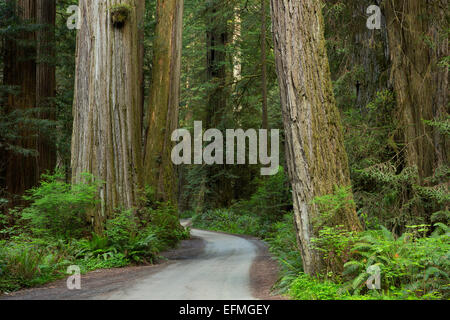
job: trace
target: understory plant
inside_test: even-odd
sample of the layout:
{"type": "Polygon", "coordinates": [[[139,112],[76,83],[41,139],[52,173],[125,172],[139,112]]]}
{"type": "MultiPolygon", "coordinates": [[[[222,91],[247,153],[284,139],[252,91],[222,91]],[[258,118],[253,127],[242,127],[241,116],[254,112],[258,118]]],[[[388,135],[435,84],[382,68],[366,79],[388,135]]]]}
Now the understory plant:
{"type": "Polygon", "coordinates": [[[429,236],[423,236],[429,231],[430,225],[410,226],[409,231],[398,237],[384,227],[377,230],[370,230],[363,233],[352,249],[353,259],[345,264],[345,274],[349,280],[346,284],[346,288],[356,294],[367,292],[365,282],[369,276],[367,271],[370,266],[378,266],[381,271],[381,291],[387,294],[392,293],[399,297],[436,298],[449,298],[450,285],[450,241],[448,229],[445,225],[436,226],[441,229],[429,236]]]}
{"type": "Polygon", "coordinates": [[[86,212],[95,208],[97,201],[97,191],[100,184],[91,174],[83,174],[84,182],[75,184],[67,183],[62,172],[57,172],[52,175],[43,174],[40,185],[28,191],[24,197],[24,200],[30,202],[29,206],[22,210],[22,218],[30,225],[32,233],[36,236],[42,237],[47,236],[68,239],[81,237],[84,230],[88,229],[88,225],[86,219],[86,212]]]}

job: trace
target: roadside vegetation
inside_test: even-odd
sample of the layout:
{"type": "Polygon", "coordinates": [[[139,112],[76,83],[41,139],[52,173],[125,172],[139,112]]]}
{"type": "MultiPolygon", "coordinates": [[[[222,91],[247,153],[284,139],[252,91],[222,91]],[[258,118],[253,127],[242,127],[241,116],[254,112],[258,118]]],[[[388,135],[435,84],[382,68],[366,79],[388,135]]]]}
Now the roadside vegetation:
{"type": "MultiPolygon", "coordinates": [[[[352,181],[354,200],[350,200],[348,188],[336,188],[335,193],[316,198],[314,202],[319,208],[320,216],[315,219],[314,224],[319,231],[313,242],[315,249],[321,252],[323,259],[323,271],[315,277],[303,273],[301,258],[295,234],[293,215],[289,206],[289,189],[283,169],[277,175],[264,180],[258,180],[258,189],[248,200],[240,201],[225,209],[211,209],[193,216],[194,227],[239,234],[253,235],[266,241],[281,268],[280,279],[274,288],[275,292],[286,294],[295,299],[450,299],[450,241],[448,204],[450,200],[444,181],[448,178],[449,172],[447,167],[440,168],[433,177],[426,178],[430,186],[419,186],[417,169],[408,167],[398,171],[386,152],[387,146],[380,142],[389,139],[389,127],[385,124],[393,120],[384,118],[379,130],[366,131],[359,114],[348,112],[344,119],[352,181]],[[355,206],[364,231],[358,233],[345,230],[343,226],[334,224],[334,219],[346,206],[355,206]],[[378,266],[380,270],[381,289],[377,290],[368,290],[366,282],[371,275],[367,271],[370,266],[378,266]],[[430,217],[417,212],[431,212],[430,217]],[[373,141],[370,146],[361,141],[373,141]]],[[[366,120],[375,126],[379,110],[392,108],[392,95],[382,91],[375,97],[366,120]]]]}
{"type": "MultiPolygon", "coordinates": [[[[273,289],[275,293],[285,294],[294,299],[305,300],[347,300],[412,299],[448,299],[450,287],[450,234],[447,226],[441,222],[431,225],[412,225],[400,236],[394,234],[383,226],[366,221],[370,227],[359,233],[346,231],[342,226],[324,227],[313,241],[315,249],[320,251],[324,258],[323,272],[315,277],[303,273],[301,259],[295,235],[292,213],[285,213],[281,220],[272,223],[269,219],[250,213],[241,214],[233,209],[217,209],[193,216],[193,227],[238,234],[252,235],[263,239],[269,246],[269,250],[278,261],[280,268],[280,277],[273,289]],[[380,268],[380,278],[381,288],[377,290],[368,290],[366,282],[371,275],[368,271],[369,266],[376,266],[380,268]]],[[[344,204],[342,194],[330,195],[317,200],[335,210],[344,204]]],[[[326,212],[329,218],[330,212],[326,212]]]]}
{"type": "MultiPolygon", "coordinates": [[[[303,230],[296,230],[291,198],[291,207],[275,207],[274,203],[282,205],[286,200],[280,196],[275,202],[265,203],[260,189],[248,195],[243,191],[243,198],[262,200],[247,207],[248,200],[239,201],[230,206],[216,206],[194,216],[194,226],[227,232],[252,234],[266,241],[281,267],[280,278],[273,290],[301,300],[338,299],[450,299],[450,221],[448,184],[450,176],[448,161],[448,139],[449,135],[448,98],[445,106],[432,101],[439,93],[426,93],[426,98],[418,102],[411,97],[424,93],[422,84],[434,84],[433,80],[426,78],[424,70],[418,85],[404,93],[407,87],[402,81],[409,72],[399,72],[404,65],[397,61],[418,61],[414,54],[435,57],[416,64],[427,66],[437,74],[448,74],[448,52],[440,56],[433,53],[441,44],[446,48],[448,44],[439,40],[448,38],[448,14],[442,14],[443,20],[438,20],[433,8],[418,1],[411,1],[414,5],[407,8],[390,1],[384,1],[383,13],[390,22],[379,31],[367,31],[365,10],[372,2],[363,0],[355,2],[326,1],[323,6],[326,46],[334,95],[341,118],[351,183],[351,187],[336,185],[334,191],[311,198],[318,211],[311,217],[312,235],[311,246],[320,253],[320,272],[311,275],[304,272],[296,235],[302,235],[303,230]],[[415,122],[406,116],[408,107],[415,111],[426,103],[443,111],[431,121],[419,112],[415,122]],[[344,213],[355,210],[362,230],[357,232],[342,226],[344,213]],[[380,269],[380,289],[370,291],[365,282],[371,277],[373,268],[380,269]],[[403,38],[390,37],[398,34],[415,39],[415,43],[406,43],[403,38]],[[392,43],[402,52],[386,55],[392,43]],[[442,37],[428,38],[433,27],[442,37]],[[428,21],[419,30],[417,21],[428,21]],[[403,23],[395,30],[390,30],[399,21],[403,23]],[[403,44],[395,43],[399,38],[403,44]],[[433,137],[440,137],[434,143],[433,137]],[[415,152],[421,155],[414,158],[415,152]]],[[[270,179],[258,180],[263,189],[274,195],[286,192],[291,197],[288,185],[274,184],[270,179]]],[[[270,127],[279,127],[275,117],[270,120],[270,127]]],[[[308,206],[310,202],[304,201],[301,205],[308,206]]]]}
{"type": "Polygon", "coordinates": [[[107,221],[104,233],[100,235],[95,234],[86,217],[86,212],[92,211],[98,204],[96,197],[99,182],[89,175],[85,175],[85,182],[73,185],[66,183],[61,173],[44,176],[39,186],[29,191],[23,199],[30,204],[25,207],[19,207],[9,211],[9,215],[0,215],[1,232],[0,237],[0,292],[11,292],[21,288],[39,285],[67,276],[66,272],[69,265],[78,265],[83,273],[97,269],[116,268],[131,265],[157,263],[159,252],[174,247],[180,240],[189,238],[189,231],[180,226],[178,216],[174,207],[168,203],[154,202],[152,193],[149,189],[144,197],[146,205],[143,209],[135,212],[128,210],[117,210],[115,216],[107,221]],[[11,215],[13,215],[15,223],[11,224],[11,215]]]}

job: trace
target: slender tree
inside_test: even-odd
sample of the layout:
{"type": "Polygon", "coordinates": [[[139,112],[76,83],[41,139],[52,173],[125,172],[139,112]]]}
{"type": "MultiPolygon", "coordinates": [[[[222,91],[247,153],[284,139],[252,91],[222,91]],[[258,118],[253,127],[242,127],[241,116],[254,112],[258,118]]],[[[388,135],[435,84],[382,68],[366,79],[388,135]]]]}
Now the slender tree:
{"type": "Polygon", "coordinates": [[[227,103],[226,80],[227,82],[227,71],[226,62],[227,56],[225,48],[229,39],[229,34],[226,15],[222,11],[226,10],[221,6],[221,2],[217,0],[207,0],[208,6],[206,38],[207,54],[207,80],[212,82],[214,85],[209,95],[208,108],[206,118],[206,124],[210,127],[217,127],[223,118],[227,103]]]}
{"type": "Polygon", "coordinates": [[[96,231],[101,233],[104,226],[105,219],[111,216],[116,208],[131,209],[139,206],[139,192],[143,185],[141,111],[141,89],[140,84],[141,74],[140,34],[138,28],[142,14],[142,0],[130,0],[125,3],[113,0],[101,0],[95,1],[81,0],[79,4],[82,18],[81,28],[78,32],[77,39],[76,81],[73,114],[74,120],[72,142],[72,178],[74,183],[82,181],[84,172],[90,173],[104,182],[99,189],[100,204],[98,209],[90,213],[96,231]]]}
{"type": "MultiPolygon", "coordinates": [[[[223,2],[218,0],[207,0],[206,40],[207,58],[206,79],[211,83],[211,88],[208,93],[208,104],[206,109],[205,126],[208,128],[216,128],[223,129],[225,121],[228,102],[229,92],[227,85],[230,76],[229,64],[227,64],[228,55],[226,49],[230,39],[230,33],[228,22],[234,18],[233,15],[234,8],[224,6],[223,2]]],[[[230,205],[233,196],[232,191],[231,184],[226,182],[224,175],[225,165],[215,165],[217,166],[207,167],[207,176],[205,179],[206,187],[201,187],[201,196],[211,197],[206,201],[215,203],[218,207],[230,205]]]]}
{"type": "MultiPolygon", "coordinates": [[[[36,22],[41,26],[37,33],[37,51],[36,78],[36,102],[39,112],[39,118],[54,121],[56,117],[54,102],[52,100],[56,94],[56,82],[54,58],[55,56],[55,35],[56,5],[56,0],[36,0],[36,22]]],[[[44,131],[38,134],[37,143],[37,149],[38,153],[37,160],[37,170],[40,177],[45,171],[54,169],[56,165],[56,147],[54,142],[44,131]]]]}
{"type": "Polygon", "coordinates": [[[150,108],[148,128],[146,135],[145,164],[146,183],[154,187],[158,200],[177,202],[177,179],[175,169],[171,161],[172,144],[171,139],[172,132],[178,127],[178,119],[180,96],[182,33],[183,9],[183,0],[157,0],[157,22],[155,34],[151,92],[150,93],[150,108]]]}
{"type": "Polygon", "coordinates": [[[262,91],[262,129],[268,129],[268,121],[267,98],[267,63],[266,40],[266,0],[261,0],[261,69],[262,77],[261,75],[262,91]]]}
{"type": "MultiPolygon", "coordinates": [[[[335,186],[350,186],[348,162],[344,146],[339,112],[335,106],[325,45],[323,20],[321,10],[321,0],[305,0],[301,1],[289,0],[271,0],[276,63],[281,95],[282,108],[286,139],[286,156],[292,188],[295,222],[305,272],[311,274],[319,273],[321,266],[321,258],[318,252],[311,247],[311,239],[318,234],[313,222],[319,215],[317,206],[312,202],[315,197],[333,193],[335,186]]],[[[339,217],[334,218],[348,229],[357,230],[361,229],[354,207],[350,206],[341,212],[339,217]]]]}

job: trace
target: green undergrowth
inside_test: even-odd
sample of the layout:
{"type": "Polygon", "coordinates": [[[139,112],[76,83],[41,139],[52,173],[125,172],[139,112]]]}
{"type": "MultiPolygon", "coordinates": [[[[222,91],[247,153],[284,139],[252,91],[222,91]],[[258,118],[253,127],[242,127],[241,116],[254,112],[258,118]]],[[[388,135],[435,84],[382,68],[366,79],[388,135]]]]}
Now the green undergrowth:
{"type": "MultiPolygon", "coordinates": [[[[313,240],[313,246],[322,253],[324,264],[322,273],[314,277],[303,273],[301,259],[296,240],[292,213],[288,213],[279,221],[271,223],[255,215],[241,214],[230,209],[208,211],[193,218],[194,227],[217,231],[257,236],[267,242],[274,258],[278,260],[280,267],[280,278],[273,288],[275,293],[289,295],[292,299],[305,300],[422,300],[449,299],[450,281],[450,237],[449,229],[443,222],[432,225],[420,225],[408,226],[406,232],[399,236],[379,225],[360,233],[346,231],[342,226],[324,226],[313,240]],[[380,289],[369,290],[366,283],[371,275],[369,267],[376,266],[380,271],[380,289]]],[[[346,201],[339,195],[328,195],[321,200],[346,201]]]]}
{"type": "Polygon", "coordinates": [[[0,215],[0,223],[4,225],[0,239],[0,292],[7,293],[23,288],[37,286],[67,276],[67,268],[72,265],[78,265],[82,273],[98,269],[118,268],[130,265],[155,263],[159,257],[159,253],[175,246],[180,240],[189,238],[189,231],[181,227],[175,207],[168,203],[158,203],[147,201],[147,206],[139,211],[129,210],[117,210],[115,216],[106,221],[104,234],[96,235],[83,217],[84,212],[96,205],[96,192],[98,183],[93,177],[87,176],[84,183],[72,185],[66,183],[60,174],[45,176],[40,186],[29,191],[25,198],[31,203],[27,207],[10,210],[9,215],[0,215]],[[16,219],[14,225],[9,221],[13,215],[16,219]]]}

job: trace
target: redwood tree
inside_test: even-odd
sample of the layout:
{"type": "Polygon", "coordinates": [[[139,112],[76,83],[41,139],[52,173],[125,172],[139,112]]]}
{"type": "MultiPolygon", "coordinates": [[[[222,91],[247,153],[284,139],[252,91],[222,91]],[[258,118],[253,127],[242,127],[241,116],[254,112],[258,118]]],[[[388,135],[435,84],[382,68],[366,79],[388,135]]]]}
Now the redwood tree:
{"type": "MultiPolygon", "coordinates": [[[[313,222],[319,215],[317,206],[312,202],[315,197],[333,193],[335,186],[344,187],[350,186],[348,162],[344,146],[339,112],[335,105],[325,44],[323,20],[321,10],[321,1],[317,0],[271,0],[275,52],[277,71],[279,79],[283,117],[286,139],[286,157],[292,188],[295,222],[305,272],[311,274],[319,272],[322,264],[320,254],[311,247],[311,239],[318,234],[313,222]]],[[[353,206],[347,206],[334,221],[345,226],[349,230],[360,230],[360,224],[353,206]]]]}
{"type": "MultiPolygon", "coordinates": [[[[38,26],[37,31],[33,28],[25,29],[18,35],[18,39],[10,39],[6,41],[6,53],[5,60],[4,81],[6,85],[18,87],[18,94],[8,94],[8,112],[18,111],[29,117],[50,120],[55,120],[54,107],[50,100],[55,96],[55,68],[50,61],[54,51],[53,43],[56,8],[55,0],[17,0],[16,5],[16,13],[23,22],[30,25],[34,24],[38,26]]],[[[21,195],[28,189],[32,188],[38,183],[40,175],[46,171],[53,170],[56,163],[56,152],[54,143],[48,137],[38,126],[31,126],[27,124],[22,124],[17,128],[19,139],[13,143],[23,151],[12,150],[6,153],[6,189],[10,194],[21,195]]]]}
{"type": "Polygon", "coordinates": [[[130,0],[125,3],[115,0],[99,0],[95,1],[81,0],[79,4],[81,12],[82,24],[77,36],[76,74],[75,95],[73,113],[74,121],[72,143],[72,175],[74,183],[81,181],[85,172],[91,173],[103,182],[99,190],[100,203],[99,208],[90,214],[96,231],[101,233],[106,219],[111,216],[116,208],[131,209],[139,207],[139,193],[143,184],[142,156],[141,107],[141,54],[139,26],[143,15],[143,0],[130,0]]]}
{"type": "MultiPolygon", "coordinates": [[[[52,99],[56,94],[56,82],[54,58],[55,58],[55,35],[56,5],[56,0],[36,0],[36,22],[42,26],[37,33],[37,50],[36,77],[36,105],[39,110],[39,119],[56,120],[55,107],[52,99]]],[[[38,153],[37,160],[37,169],[39,176],[49,170],[53,170],[56,165],[56,146],[53,140],[44,131],[38,134],[37,149],[38,153]]]]}
{"type": "Polygon", "coordinates": [[[177,202],[177,182],[175,169],[171,161],[171,152],[173,144],[171,140],[172,133],[178,126],[178,119],[180,96],[182,33],[183,9],[183,0],[157,0],[157,22],[155,34],[151,92],[150,93],[150,110],[147,123],[148,129],[146,134],[145,165],[146,184],[153,187],[159,200],[177,202]]]}
{"type": "Polygon", "coordinates": [[[443,135],[426,121],[446,121],[448,117],[448,67],[439,66],[439,62],[449,54],[447,31],[448,1],[428,1],[418,0],[402,1],[386,0],[385,7],[390,53],[392,65],[391,72],[391,79],[396,93],[398,116],[400,123],[400,129],[406,148],[406,165],[411,166],[416,166],[421,180],[432,175],[436,167],[447,164],[449,150],[447,137],[443,135]]]}

